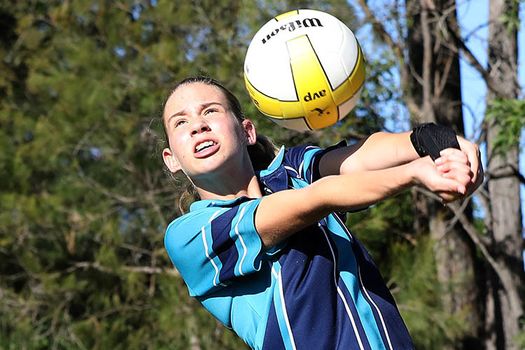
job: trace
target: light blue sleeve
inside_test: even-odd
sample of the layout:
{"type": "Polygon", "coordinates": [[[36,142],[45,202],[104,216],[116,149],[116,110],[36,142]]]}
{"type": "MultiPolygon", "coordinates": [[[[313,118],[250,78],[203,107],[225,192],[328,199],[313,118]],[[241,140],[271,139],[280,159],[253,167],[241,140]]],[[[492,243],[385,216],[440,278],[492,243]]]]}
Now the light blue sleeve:
{"type": "Polygon", "coordinates": [[[254,217],[260,199],[250,199],[232,207],[207,207],[187,214],[173,221],[167,228],[164,241],[165,247],[170,258],[174,265],[180,273],[188,287],[191,296],[196,297],[203,296],[231,284],[235,279],[259,270],[263,255],[262,242],[255,228],[254,217]]]}

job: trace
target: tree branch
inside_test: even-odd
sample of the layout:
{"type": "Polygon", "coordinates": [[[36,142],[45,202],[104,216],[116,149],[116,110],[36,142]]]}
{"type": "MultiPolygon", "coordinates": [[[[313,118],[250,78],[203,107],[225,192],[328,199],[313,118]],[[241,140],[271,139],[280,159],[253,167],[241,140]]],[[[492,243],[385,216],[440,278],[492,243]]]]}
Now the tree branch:
{"type": "Polygon", "coordinates": [[[388,45],[399,62],[401,88],[404,93],[406,106],[411,115],[418,116],[418,117],[422,115],[421,109],[411,96],[408,88],[408,84],[410,73],[410,67],[407,65],[404,54],[406,50],[402,40],[401,42],[396,42],[386,29],[382,23],[372,12],[366,1],[367,0],[358,0],[359,5],[365,14],[366,19],[371,23],[374,31],[379,38],[388,45]]]}
{"type": "Polygon", "coordinates": [[[421,0],[421,26],[423,42],[423,63],[422,70],[423,78],[422,76],[423,84],[423,105],[424,121],[429,122],[435,121],[434,109],[432,105],[432,89],[430,85],[432,68],[433,55],[432,48],[432,37],[430,32],[429,15],[429,7],[425,0],[421,0]]]}
{"type": "Polygon", "coordinates": [[[516,166],[517,165],[509,164],[505,165],[507,166],[502,166],[494,169],[493,168],[491,172],[487,172],[487,177],[490,179],[500,179],[510,177],[515,177],[519,180],[521,184],[525,184],[525,177],[519,170],[516,166]]]}
{"type": "MultiPolygon", "coordinates": [[[[488,250],[488,241],[486,241],[480,236],[475,228],[463,212],[460,206],[456,203],[449,203],[444,205],[451,210],[455,215],[470,239],[480,251],[486,260],[500,280],[503,281],[505,280],[501,273],[504,268],[494,259],[488,250]]],[[[421,193],[432,199],[436,200],[442,203],[441,198],[435,194],[423,188],[416,187],[416,190],[421,193]]],[[[456,218],[452,219],[455,220],[456,218]]]]}
{"type": "Polygon", "coordinates": [[[375,16],[368,5],[365,0],[358,0],[361,7],[364,12],[366,17],[371,24],[374,30],[383,41],[391,48],[398,59],[402,62],[404,62],[404,48],[401,43],[396,42],[392,37],[386,30],[384,26],[375,16]]]}
{"type": "Polygon", "coordinates": [[[461,52],[466,60],[480,74],[486,83],[488,88],[495,94],[498,96],[504,96],[503,92],[501,92],[498,86],[490,74],[490,70],[485,68],[466,45],[461,36],[458,29],[452,27],[449,21],[445,21],[447,31],[450,33],[454,46],[450,47],[450,49],[457,53],[461,52]]]}

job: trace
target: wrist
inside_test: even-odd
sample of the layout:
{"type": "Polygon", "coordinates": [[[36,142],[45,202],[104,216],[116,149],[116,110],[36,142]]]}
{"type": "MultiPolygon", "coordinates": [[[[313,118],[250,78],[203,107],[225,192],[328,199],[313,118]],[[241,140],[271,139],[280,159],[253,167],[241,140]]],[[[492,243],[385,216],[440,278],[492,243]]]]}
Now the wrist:
{"type": "Polygon", "coordinates": [[[430,155],[433,160],[434,160],[440,157],[440,151],[441,151],[447,148],[455,148],[460,149],[460,148],[455,131],[450,127],[433,123],[425,123],[415,127],[410,135],[410,140],[414,148],[420,157],[430,155]]]}
{"type": "Polygon", "coordinates": [[[420,170],[423,164],[422,163],[423,158],[418,158],[406,164],[405,175],[406,173],[407,180],[407,184],[409,187],[419,185],[422,183],[420,176],[420,170]]]}
{"type": "Polygon", "coordinates": [[[427,124],[423,124],[413,129],[413,130],[410,134],[410,141],[414,149],[419,156],[419,157],[423,157],[427,155],[428,155],[427,151],[423,148],[420,142],[420,140],[419,133],[422,128],[426,127],[427,124]]]}

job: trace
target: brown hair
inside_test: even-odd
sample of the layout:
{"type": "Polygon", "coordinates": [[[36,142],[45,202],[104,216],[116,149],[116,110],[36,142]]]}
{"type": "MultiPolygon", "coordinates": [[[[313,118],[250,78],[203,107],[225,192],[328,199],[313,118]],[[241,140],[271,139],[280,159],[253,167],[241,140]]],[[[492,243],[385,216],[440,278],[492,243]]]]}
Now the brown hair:
{"type": "MultiPolygon", "coordinates": [[[[170,96],[181,86],[193,83],[202,83],[219,88],[225,96],[231,111],[238,121],[242,122],[245,118],[240,102],[232,92],[219,82],[212,78],[204,76],[196,76],[184,79],[176,84],[167,97],[163,105],[163,114],[167,102],[170,96]]],[[[248,145],[247,148],[254,172],[267,168],[277,153],[278,149],[269,138],[263,135],[257,135],[256,143],[253,145],[248,145]]],[[[184,176],[182,187],[182,193],[179,199],[178,207],[181,213],[185,213],[189,210],[189,206],[195,201],[200,199],[195,188],[189,179],[184,176]]],[[[163,121],[165,141],[169,146],[169,140],[166,133],[164,122],[163,121]]]]}

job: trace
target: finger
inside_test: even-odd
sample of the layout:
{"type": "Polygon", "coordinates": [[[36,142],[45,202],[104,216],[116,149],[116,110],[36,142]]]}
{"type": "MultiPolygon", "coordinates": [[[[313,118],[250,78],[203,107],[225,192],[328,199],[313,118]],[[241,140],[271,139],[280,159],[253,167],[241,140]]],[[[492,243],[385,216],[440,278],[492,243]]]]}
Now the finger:
{"type": "Polygon", "coordinates": [[[473,176],[472,172],[469,166],[465,164],[456,162],[447,162],[447,163],[440,165],[436,166],[436,168],[441,174],[445,174],[453,171],[454,172],[463,174],[468,176],[471,177],[473,176]]]}
{"type": "Polygon", "coordinates": [[[466,188],[471,184],[471,178],[469,175],[462,173],[450,172],[442,175],[444,176],[442,177],[456,181],[465,187],[465,191],[461,193],[465,193],[467,192],[466,188]]]}
{"type": "Polygon", "coordinates": [[[482,168],[481,161],[481,154],[478,145],[471,142],[461,137],[458,137],[458,141],[460,145],[461,150],[466,154],[469,161],[472,172],[474,175],[473,179],[473,183],[476,183],[478,178],[480,174],[480,169],[482,168]]]}
{"type": "Polygon", "coordinates": [[[447,203],[455,201],[460,199],[464,197],[463,195],[453,192],[438,192],[440,193],[436,193],[441,199],[443,203],[447,203]]]}
{"type": "Polygon", "coordinates": [[[475,179],[471,180],[471,183],[467,185],[467,196],[475,192],[479,186],[480,187],[483,184],[484,180],[484,172],[482,167],[480,167],[475,179]]]}
{"type": "Polygon", "coordinates": [[[440,151],[440,153],[441,156],[450,156],[454,155],[465,154],[465,153],[463,150],[454,148],[447,148],[440,151]]]}
{"type": "Polygon", "coordinates": [[[441,156],[441,157],[437,159],[436,158],[435,164],[439,165],[448,161],[455,161],[463,163],[468,164],[469,162],[467,154],[462,151],[454,149],[447,149],[440,152],[441,156]]]}
{"type": "Polygon", "coordinates": [[[453,178],[449,178],[442,176],[436,179],[431,186],[430,190],[434,192],[454,192],[462,194],[466,194],[466,186],[462,183],[453,178]]]}

